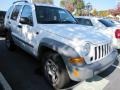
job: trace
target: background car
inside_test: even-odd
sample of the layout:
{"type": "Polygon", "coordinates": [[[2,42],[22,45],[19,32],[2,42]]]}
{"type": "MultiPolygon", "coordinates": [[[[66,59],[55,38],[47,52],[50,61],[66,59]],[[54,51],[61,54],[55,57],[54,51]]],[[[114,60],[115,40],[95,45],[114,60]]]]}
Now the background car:
{"type": "Polygon", "coordinates": [[[78,16],[80,17],[75,17],[78,22],[78,24],[87,26],[91,26],[96,30],[104,34],[109,37],[112,37],[113,38],[112,43],[113,41],[113,46],[118,49],[120,49],[120,25],[118,25],[112,22],[108,19],[102,18],[93,17],[89,16],[78,16]]]}
{"type": "Polygon", "coordinates": [[[7,11],[0,11],[0,34],[1,36],[5,35],[4,24],[4,20],[6,12],[7,11]]]}
{"type": "Polygon", "coordinates": [[[120,21],[109,19],[111,22],[118,26],[120,26],[120,21]]]}
{"type": "Polygon", "coordinates": [[[93,77],[104,70],[105,70],[109,67],[116,61],[117,53],[116,49],[113,49],[112,45],[111,44],[112,39],[104,35],[99,32],[90,32],[94,29],[92,28],[91,28],[76,24],[77,23],[75,19],[67,10],[54,6],[50,5],[40,4],[39,3],[33,4],[30,3],[25,1],[19,1],[15,2],[14,3],[8,11],[5,17],[5,30],[7,31],[6,40],[5,40],[7,48],[12,51],[14,50],[16,45],[22,49],[38,59],[40,63],[39,65],[42,72],[45,78],[49,83],[52,86],[56,89],[62,89],[69,84],[70,81],[74,81],[77,82],[85,80],[93,77]],[[92,36],[90,37],[87,36],[92,36]]]}

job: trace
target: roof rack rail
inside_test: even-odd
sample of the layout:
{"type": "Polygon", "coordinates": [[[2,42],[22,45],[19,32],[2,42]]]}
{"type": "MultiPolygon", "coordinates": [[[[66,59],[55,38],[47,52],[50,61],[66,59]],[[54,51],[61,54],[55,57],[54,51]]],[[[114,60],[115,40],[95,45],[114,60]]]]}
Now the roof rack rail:
{"type": "Polygon", "coordinates": [[[20,2],[23,2],[28,3],[28,1],[24,0],[21,0],[13,2],[13,4],[20,2]]]}

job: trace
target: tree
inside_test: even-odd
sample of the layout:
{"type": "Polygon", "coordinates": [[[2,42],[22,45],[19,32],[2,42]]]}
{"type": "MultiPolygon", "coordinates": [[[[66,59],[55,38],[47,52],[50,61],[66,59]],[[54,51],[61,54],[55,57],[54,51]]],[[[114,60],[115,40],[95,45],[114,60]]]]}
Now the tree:
{"type": "Polygon", "coordinates": [[[77,6],[77,0],[71,0],[71,1],[75,7],[76,4],[77,6]]]}
{"type": "Polygon", "coordinates": [[[76,15],[80,15],[82,13],[82,9],[84,9],[85,5],[84,6],[84,1],[82,0],[61,0],[60,5],[61,3],[61,6],[66,8],[70,11],[73,12],[74,10],[76,15]]]}
{"type": "Polygon", "coordinates": [[[52,4],[53,4],[53,0],[33,0],[33,2],[47,3],[52,4]]]}
{"type": "Polygon", "coordinates": [[[114,16],[120,15],[120,4],[118,4],[116,9],[110,9],[109,12],[114,16]]]}
{"type": "Polygon", "coordinates": [[[84,1],[82,0],[71,0],[73,4],[74,8],[75,6],[76,11],[76,15],[78,15],[82,14],[82,9],[84,9],[85,5],[84,6],[84,1]]]}
{"type": "Polygon", "coordinates": [[[66,6],[67,10],[71,12],[71,14],[74,10],[74,7],[72,3],[71,2],[67,2],[69,3],[66,3],[66,6]]]}
{"type": "Polygon", "coordinates": [[[120,13],[118,11],[114,9],[110,9],[109,12],[111,14],[114,16],[116,16],[120,13]]]}
{"type": "Polygon", "coordinates": [[[98,15],[102,17],[105,17],[109,15],[110,14],[108,10],[103,10],[105,11],[98,11],[98,15]]]}
{"type": "Polygon", "coordinates": [[[92,9],[92,14],[93,16],[97,16],[98,14],[97,10],[95,8],[93,11],[92,9]]]}
{"type": "Polygon", "coordinates": [[[67,0],[61,0],[60,5],[68,10],[68,11],[73,12],[74,11],[74,7],[71,1],[67,0]]]}
{"type": "Polygon", "coordinates": [[[65,0],[61,0],[60,2],[60,6],[65,7],[66,5],[66,1],[65,0]]]}

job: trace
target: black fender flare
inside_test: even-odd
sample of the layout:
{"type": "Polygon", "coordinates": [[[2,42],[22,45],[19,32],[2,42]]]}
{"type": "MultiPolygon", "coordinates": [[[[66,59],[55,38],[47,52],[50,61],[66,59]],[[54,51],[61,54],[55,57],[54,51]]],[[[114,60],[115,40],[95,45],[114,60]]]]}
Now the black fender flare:
{"type": "MultiPolygon", "coordinates": [[[[76,57],[80,57],[80,55],[76,52],[74,48],[73,48],[69,45],[67,45],[63,43],[52,39],[47,38],[43,38],[45,39],[42,39],[40,44],[39,45],[38,54],[40,50],[43,51],[41,50],[43,46],[44,47],[50,48],[50,50],[52,50],[58,53],[61,57],[63,61],[69,75],[71,77],[72,68],[71,67],[69,63],[69,59],[72,58],[76,57]]],[[[43,55],[40,56],[38,55],[39,58],[43,57],[41,56],[43,55]]]]}
{"type": "Polygon", "coordinates": [[[52,50],[58,53],[62,56],[69,57],[79,57],[79,55],[75,50],[75,49],[70,46],[67,45],[63,43],[52,39],[46,38],[45,38],[41,40],[39,46],[38,51],[42,49],[43,45],[44,46],[51,49],[52,50]]]}

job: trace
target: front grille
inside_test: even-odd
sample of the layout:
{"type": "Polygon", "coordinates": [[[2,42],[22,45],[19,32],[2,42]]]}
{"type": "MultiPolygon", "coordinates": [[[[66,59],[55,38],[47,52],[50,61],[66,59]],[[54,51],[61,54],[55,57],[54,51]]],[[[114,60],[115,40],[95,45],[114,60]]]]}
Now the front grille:
{"type": "Polygon", "coordinates": [[[91,49],[93,49],[92,55],[90,61],[96,61],[101,59],[108,55],[111,51],[111,44],[109,43],[106,44],[97,46],[95,46],[91,49]]]}

